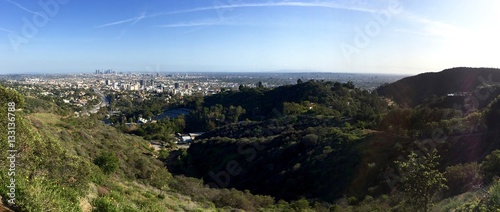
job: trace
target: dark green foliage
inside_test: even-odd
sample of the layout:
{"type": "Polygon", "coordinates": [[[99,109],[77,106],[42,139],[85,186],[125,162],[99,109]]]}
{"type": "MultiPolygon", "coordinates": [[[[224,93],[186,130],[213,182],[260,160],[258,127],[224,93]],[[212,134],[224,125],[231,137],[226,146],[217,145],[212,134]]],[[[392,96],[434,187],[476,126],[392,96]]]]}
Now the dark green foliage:
{"type": "Polygon", "coordinates": [[[491,102],[491,103],[488,107],[484,115],[484,118],[486,126],[491,130],[499,130],[500,128],[500,98],[496,98],[495,100],[491,102]]]}
{"type": "Polygon", "coordinates": [[[312,208],[310,206],[308,200],[301,198],[303,199],[300,199],[291,203],[291,208],[292,208],[296,211],[304,211],[312,208]]]}
{"type": "Polygon", "coordinates": [[[131,131],[127,130],[127,132],[140,136],[147,140],[151,140],[170,141],[174,139],[169,136],[177,132],[182,132],[185,126],[184,116],[180,116],[172,120],[168,119],[164,119],[159,121],[155,123],[149,123],[137,125],[137,128],[131,131]]]}
{"type": "MultiPolygon", "coordinates": [[[[132,120],[137,120],[140,116],[146,119],[153,118],[165,110],[169,109],[166,103],[166,99],[168,98],[167,94],[160,93],[150,98],[144,99],[134,97],[140,97],[140,93],[127,92],[119,94],[111,94],[107,96],[110,101],[110,110],[120,110],[124,115],[127,119],[132,117],[132,120]]],[[[120,118],[113,121],[120,122],[120,118]]]]}
{"type": "Polygon", "coordinates": [[[382,120],[379,126],[381,130],[397,134],[397,135],[415,137],[432,137],[432,131],[438,127],[446,133],[447,135],[461,133],[464,129],[457,125],[456,120],[461,118],[461,112],[457,110],[446,108],[442,109],[436,108],[419,107],[414,109],[408,108],[396,108],[390,111],[382,120]]]}
{"type": "Polygon", "coordinates": [[[484,180],[489,183],[490,181],[491,183],[494,178],[495,177],[499,177],[500,175],[500,150],[495,150],[485,158],[485,160],[481,163],[481,167],[482,173],[484,177],[484,180]]]}
{"type": "Polygon", "coordinates": [[[485,194],[480,198],[476,199],[476,200],[464,203],[455,209],[454,211],[478,211],[482,212],[491,211],[498,211],[500,207],[500,182],[496,180],[488,190],[484,190],[485,194]]]}
{"type": "Polygon", "coordinates": [[[472,190],[476,186],[482,185],[482,181],[481,170],[479,164],[475,163],[468,163],[466,164],[460,164],[452,166],[447,167],[444,176],[447,179],[446,184],[449,189],[445,192],[448,196],[452,196],[456,195],[472,190]]]}
{"type": "Polygon", "coordinates": [[[112,173],[116,171],[118,167],[118,158],[113,154],[114,153],[104,152],[94,160],[94,163],[100,167],[102,171],[106,174],[108,174],[112,173]]]}
{"type": "Polygon", "coordinates": [[[356,131],[348,128],[334,127],[338,122],[333,118],[324,118],[302,117],[296,118],[289,117],[281,119],[255,123],[232,125],[204,134],[199,142],[195,142],[188,150],[191,160],[190,164],[195,168],[197,177],[202,177],[206,183],[215,187],[232,187],[240,189],[249,189],[252,193],[268,194],[280,199],[293,200],[300,196],[305,196],[309,198],[316,198],[327,201],[332,201],[341,196],[351,180],[359,157],[353,147],[362,135],[360,131],[356,131]],[[230,180],[225,184],[225,178],[226,174],[230,174],[230,180]],[[241,169],[240,173],[234,174],[233,169],[241,169]],[[217,137],[222,134],[228,137],[217,137]],[[254,131],[245,132],[249,129],[254,131]]]}
{"type": "Polygon", "coordinates": [[[209,130],[227,123],[233,123],[237,120],[249,119],[258,121],[264,119],[280,117],[287,115],[298,115],[302,114],[313,115],[323,115],[349,118],[355,123],[360,122],[363,126],[368,128],[376,126],[380,120],[381,114],[387,110],[387,104],[376,95],[354,87],[352,82],[346,83],[315,81],[310,80],[299,84],[282,86],[273,89],[259,88],[248,88],[238,91],[230,91],[217,94],[187,104],[196,111],[187,117],[188,128],[192,131],[204,131],[209,130]],[[236,112],[225,112],[232,111],[231,107],[237,108],[236,112]]]}
{"type": "MultiPolygon", "coordinates": [[[[270,196],[256,195],[251,194],[248,190],[242,191],[234,189],[213,189],[203,186],[202,181],[198,179],[188,178],[181,176],[176,176],[170,183],[170,188],[182,194],[190,195],[195,201],[209,201],[215,204],[215,206],[221,208],[225,207],[238,208],[248,211],[255,211],[259,209],[272,208],[275,200],[270,196]]],[[[284,207],[289,206],[286,202],[284,207]]]]}
{"type": "Polygon", "coordinates": [[[247,111],[240,106],[235,106],[231,105],[227,107],[223,107],[220,103],[210,107],[200,107],[196,110],[189,114],[186,121],[188,127],[187,131],[195,132],[198,131],[208,131],[213,129],[217,126],[232,123],[237,123],[246,112],[247,111]]]}
{"type": "Polygon", "coordinates": [[[118,212],[119,210],[110,200],[109,198],[105,197],[99,197],[94,200],[92,205],[96,208],[93,209],[93,211],[98,212],[118,212]]]}
{"type": "Polygon", "coordinates": [[[248,189],[253,192],[272,195],[278,198],[292,200],[302,196],[329,201],[335,200],[347,189],[357,167],[359,156],[354,147],[363,136],[362,128],[372,128],[378,124],[383,112],[387,110],[386,104],[374,94],[355,88],[352,82],[346,83],[315,81],[310,81],[276,88],[271,90],[263,88],[252,89],[243,87],[237,92],[226,92],[207,97],[201,101],[193,101],[192,106],[195,112],[187,117],[188,131],[211,130],[196,139],[202,141],[192,144],[188,151],[191,159],[178,164],[178,166],[193,167],[194,171],[181,168],[187,174],[205,178],[206,183],[216,187],[232,187],[240,189],[248,189]],[[220,121],[227,118],[225,109],[241,107],[246,112],[242,117],[250,120],[236,124],[220,121]],[[227,164],[236,169],[241,168],[241,172],[232,176],[227,185],[219,185],[213,178],[228,171],[227,164]]]}

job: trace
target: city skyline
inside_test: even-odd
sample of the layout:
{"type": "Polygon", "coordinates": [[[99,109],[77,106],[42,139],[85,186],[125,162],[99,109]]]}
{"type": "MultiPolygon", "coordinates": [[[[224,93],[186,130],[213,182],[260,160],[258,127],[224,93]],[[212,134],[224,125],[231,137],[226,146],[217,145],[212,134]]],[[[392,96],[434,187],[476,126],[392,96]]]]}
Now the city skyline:
{"type": "Polygon", "coordinates": [[[461,66],[476,67],[500,67],[500,61],[495,58],[500,48],[499,35],[500,16],[495,13],[500,7],[499,1],[421,1],[417,2],[403,1],[184,1],[124,1],[119,4],[108,2],[88,2],[63,0],[33,1],[2,0],[0,4],[0,55],[0,73],[89,73],[97,69],[110,69],[126,72],[237,72],[301,71],[328,72],[414,74],[461,66]]]}

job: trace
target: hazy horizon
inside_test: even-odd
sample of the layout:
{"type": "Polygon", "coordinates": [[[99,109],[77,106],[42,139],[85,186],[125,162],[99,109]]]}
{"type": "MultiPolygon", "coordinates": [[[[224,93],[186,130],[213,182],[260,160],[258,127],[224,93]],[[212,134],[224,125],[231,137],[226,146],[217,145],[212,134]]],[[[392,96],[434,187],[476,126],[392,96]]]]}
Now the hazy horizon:
{"type": "Polygon", "coordinates": [[[123,72],[272,72],[283,70],[339,73],[374,73],[411,75],[427,72],[435,72],[454,67],[500,67],[500,61],[496,57],[500,49],[499,32],[496,28],[500,23],[500,2],[491,0],[471,1],[424,1],[414,2],[391,0],[369,1],[241,1],[151,1],[87,2],[66,0],[28,1],[2,0],[0,4],[0,55],[0,73],[86,73],[98,69],[111,69],[123,72]]]}
{"type": "MultiPolygon", "coordinates": [[[[254,71],[140,71],[142,70],[134,71],[120,71],[118,70],[115,72],[125,74],[153,74],[157,73],[162,74],[216,74],[239,74],[344,74],[367,75],[384,75],[409,76],[413,74],[388,73],[366,72],[349,72],[345,71],[331,72],[326,71],[304,70],[285,70],[263,71],[258,70],[254,71]]],[[[53,75],[76,74],[95,74],[95,70],[91,70],[89,71],[37,71],[5,72],[1,72],[0,75],[53,75]]],[[[97,69],[103,71],[109,70],[107,69],[97,69]]],[[[106,75],[114,75],[112,74],[103,74],[106,75]]]]}

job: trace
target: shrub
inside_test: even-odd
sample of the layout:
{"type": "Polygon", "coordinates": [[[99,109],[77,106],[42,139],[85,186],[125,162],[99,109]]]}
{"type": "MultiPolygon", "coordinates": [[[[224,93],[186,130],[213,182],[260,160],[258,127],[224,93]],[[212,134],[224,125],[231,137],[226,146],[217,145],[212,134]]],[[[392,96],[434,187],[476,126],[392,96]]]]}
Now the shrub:
{"type": "Polygon", "coordinates": [[[480,168],[479,164],[475,163],[469,163],[465,164],[461,164],[453,166],[446,167],[445,177],[447,180],[446,186],[447,185],[449,189],[447,193],[448,196],[452,196],[460,194],[466,192],[470,190],[475,186],[481,184],[482,180],[482,176],[480,174],[480,168]]]}
{"type": "Polygon", "coordinates": [[[164,160],[166,160],[168,158],[169,154],[169,151],[165,148],[163,146],[159,152],[159,159],[164,160]]]}
{"type": "Polygon", "coordinates": [[[301,199],[300,199],[291,203],[291,207],[297,211],[302,211],[311,209],[309,203],[309,201],[303,198],[301,199]]]}
{"type": "Polygon", "coordinates": [[[102,171],[106,174],[109,174],[117,170],[118,166],[118,159],[114,154],[110,153],[102,153],[101,155],[97,157],[94,161],[95,164],[100,167],[102,171]]]}
{"type": "Polygon", "coordinates": [[[486,206],[489,211],[498,211],[498,210],[500,207],[500,180],[490,187],[490,188],[488,192],[488,197],[486,201],[486,206]]]}
{"type": "Polygon", "coordinates": [[[119,211],[117,207],[111,202],[111,200],[105,197],[99,197],[94,200],[92,206],[93,204],[94,208],[93,211],[98,212],[117,212],[119,211]]]}
{"type": "Polygon", "coordinates": [[[484,177],[484,179],[487,183],[492,182],[493,178],[500,175],[500,150],[494,150],[490,155],[486,156],[485,160],[481,164],[481,170],[484,177]]]}
{"type": "Polygon", "coordinates": [[[487,192],[488,194],[486,195],[482,198],[476,199],[470,202],[465,203],[454,209],[454,211],[499,211],[500,205],[500,181],[497,181],[491,186],[487,192]]]}

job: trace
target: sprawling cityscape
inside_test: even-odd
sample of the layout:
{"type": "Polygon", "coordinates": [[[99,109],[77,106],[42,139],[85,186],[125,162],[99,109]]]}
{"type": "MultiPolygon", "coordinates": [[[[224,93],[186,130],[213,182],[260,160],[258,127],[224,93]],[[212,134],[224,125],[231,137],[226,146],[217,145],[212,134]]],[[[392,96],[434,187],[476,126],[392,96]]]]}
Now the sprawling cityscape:
{"type": "Polygon", "coordinates": [[[54,91],[66,90],[58,95],[64,102],[82,109],[74,113],[87,115],[97,113],[101,107],[105,107],[109,100],[105,98],[107,95],[133,91],[138,94],[133,96],[142,101],[151,95],[162,93],[180,97],[194,95],[206,96],[229,90],[238,90],[240,85],[247,87],[257,87],[260,81],[262,86],[270,88],[290,84],[295,84],[299,79],[303,81],[312,80],[318,80],[346,82],[351,81],[358,87],[369,90],[373,90],[382,84],[393,82],[404,77],[406,75],[374,74],[320,73],[234,73],[219,73],[215,72],[193,73],[189,72],[179,73],[125,73],[109,70],[97,70],[93,73],[81,74],[70,74],[0,75],[0,78],[9,83],[22,85],[22,89],[30,90],[36,86],[38,90],[27,94],[49,96],[54,95],[54,91]],[[76,89],[80,92],[75,95],[76,89]]]}

